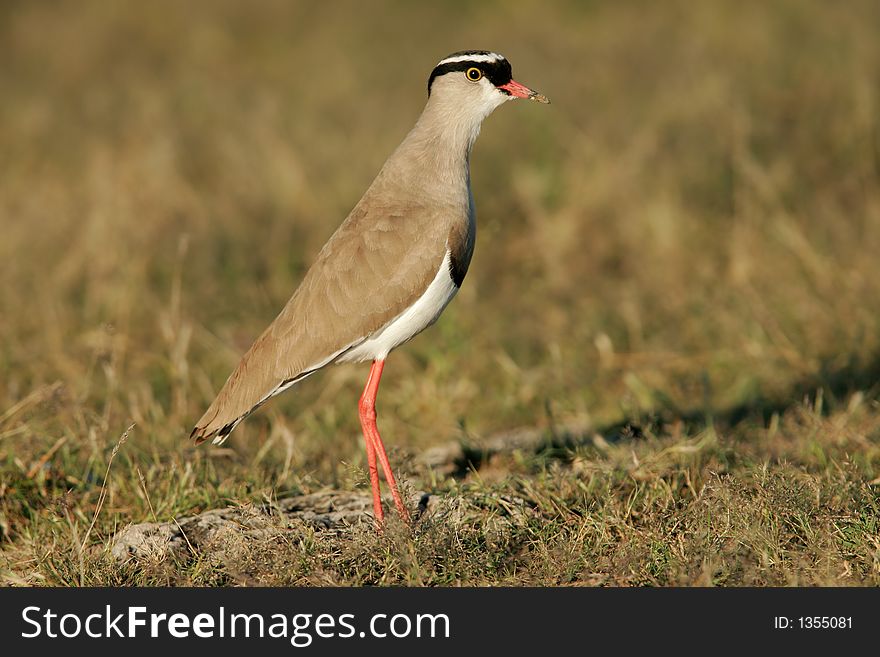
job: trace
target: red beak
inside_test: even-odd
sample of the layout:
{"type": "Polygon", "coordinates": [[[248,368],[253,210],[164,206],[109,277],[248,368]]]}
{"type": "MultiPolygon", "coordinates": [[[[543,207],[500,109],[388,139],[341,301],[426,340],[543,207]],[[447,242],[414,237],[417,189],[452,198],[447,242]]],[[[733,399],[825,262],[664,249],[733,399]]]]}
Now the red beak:
{"type": "Polygon", "coordinates": [[[545,96],[513,80],[512,80],[506,84],[498,86],[498,88],[506,91],[514,97],[532,100],[546,104],[550,103],[549,99],[545,96]]]}

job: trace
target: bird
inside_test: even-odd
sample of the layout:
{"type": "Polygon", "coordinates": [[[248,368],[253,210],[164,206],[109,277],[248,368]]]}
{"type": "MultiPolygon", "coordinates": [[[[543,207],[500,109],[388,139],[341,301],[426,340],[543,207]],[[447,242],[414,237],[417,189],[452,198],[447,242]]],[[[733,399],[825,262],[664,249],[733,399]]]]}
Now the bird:
{"type": "Polygon", "coordinates": [[[377,424],[376,397],[388,353],[432,325],[459,290],[470,265],[476,238],[476,216],[470,176],[470,154],[484,119],[509,100],[524,99],[549,104],[547,97],[512,79],[511,63],[502,55],[488,50],[469,50],[452,53],[438,62],[428,77],[428,99],[415,125],[389,157],[366,192],[325,244],[285,306],[244,355],[190,435],[198,444],[208,440],[221,445],[238,424],[270,399],[333,363],[372,362],[367,381],[357,407],[365,444],[375,522],[380,529],[384,522],[378,470],[380,464],[399,516],[408,524],[411,517],[402,499],[377,424]]]}

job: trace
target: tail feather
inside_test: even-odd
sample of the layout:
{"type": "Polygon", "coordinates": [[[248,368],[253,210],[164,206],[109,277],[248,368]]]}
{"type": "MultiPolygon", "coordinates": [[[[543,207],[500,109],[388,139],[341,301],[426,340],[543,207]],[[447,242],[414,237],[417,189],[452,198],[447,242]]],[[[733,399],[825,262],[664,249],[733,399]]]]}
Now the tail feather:
{"type": "Polygon", "coordinates": [[[269,367],[265,364],[279,361],[277,340],[272,339],[271,325],[242,358],[239,364],[229,377],[213,402],[189,435],[198,445],[212,438],[213,444],[222,444],[239,423],[274,396],[286,390],[331,362],[353,346],[362,342],[363,338],[335,351],[312,366],[294,368],[286,373],[286,377],[280,380],[274,367],[269,367]]]}
{"type": "Polygon", "coordinates": [[[193,429],[190,435],[190,439],[194,440],[196,445],[211,440],[213,445],[221,445],[238,425],[242,421],[260,406],[264,403],[262,401],[250,410],[236,418],[226,423],[218,422],[216,413],[206,421],[210,414],[212,409],[211,408],[193,429]]]}
{"type": "Polygon", "coordinates": [[[206,426],[195,426],[190,433],[190,439],[194,441],[197,446],[209,440],[216,443],[217,437],[222,436],[223,441],[228,436],[234,425],[228,424],[218,428],[210,429],[206,426]]]}
{"type": "Polygon", "coordinates": [[[200,444],[210,439],[215,444],[221,444],[239,423],[269,399],[278,387],[278,381],[270,368],[251,365],[253,353],[261,344],[262,338],[244,356],[237,367],[230,375],[215,399],[191,432],[190,437],[200,444]]]}
{"type": "MultiPolygon", "coordinates": [[[[224,394],[230,385],[229,381],[209,408],[193,429],[190,435],[197,445],[211,439],[213,445],[221,445],[238,425],[242,421],[273,397],[289,388],[314,372],[313,370],[304,373],[297,377],[283,381],[275,387],[244,412],[230,419],[228,413],[223,415],[224,394]]],[[[230,381],[234,381],[234,377],[230,377],[230,381]]]]}
{"type": "Polygon", "coordinates": [[[211,439],[213,445],[221,445],[238,424],[263,405],[271,398],[285,391],[297,383],[314,373],[319,368],[313,368],[305,371],[294,377],[284,380],[279,383],[249,408],[236,416],[229,417],[229,406],[227,399],[230,395],[230,391],[234,392],[236,386],[238,370],[232,374],[224,387],[206,412],[193,429],[190,435],[197,445],[211,439]]]}
{"type": "Polygon", "coordinates": [[[208,432],[206,427],[195,426],[189,437],[194,440],[197,445],[202,443],[210,439],[214,445],[222,445],[235,428],[246,416],[242,417],[217,429],[208,432]]]}

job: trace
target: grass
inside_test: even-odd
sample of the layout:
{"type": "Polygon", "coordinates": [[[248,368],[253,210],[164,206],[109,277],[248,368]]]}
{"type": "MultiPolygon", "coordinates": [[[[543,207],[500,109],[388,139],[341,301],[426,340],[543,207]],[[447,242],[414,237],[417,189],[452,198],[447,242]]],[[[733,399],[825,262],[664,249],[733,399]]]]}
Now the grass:
{"type": "Polygon", "coordinates": [[[880,52],[875,5],[790,1],[777,3],[406,3],[260,4],[259,10],[232,2],[138,5],[5,3],[0,12],[0,281],[0,580],[8,585],[271,584],[879,585],[880,581],[880,263],[880,52]],[[323,244],[419,113],[431,64],[452,50],[494,48],[510,57],[517,78],[551,97],[553,106],[507,105],[487,121],[471,161],[480,228],[474,261],[462,291],[437,325],[389,358],[380,395],[379,424],[408,485],[460,500],[458,513],[378,535],[358,529],[334,534],[283,528],[251,541],[230,535],[227,560],[198,552],[181,559],[116,564],[105,546],[119,527],[294,493],[368,487],[355,406],[367,370],[345,365],[314,376],[240,426],[224,449],[194,448],[185,437],[241,354],[284,303],[323,244]],[[499,455],[456,477],[430,472],[414,458],[428,447],[450,441],[471,442],[525,425],[547,431],[574,423],[590,426],[575,446],[499,455]]]}

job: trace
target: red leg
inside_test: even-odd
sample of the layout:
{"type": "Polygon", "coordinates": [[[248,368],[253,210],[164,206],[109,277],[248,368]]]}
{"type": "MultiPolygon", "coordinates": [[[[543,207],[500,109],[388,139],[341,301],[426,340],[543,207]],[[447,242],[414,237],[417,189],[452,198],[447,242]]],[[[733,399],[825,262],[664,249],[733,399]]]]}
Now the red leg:
{"type": "Polygon", "coordinates": [[[373,393],[373,400],[372,415],[365,401],[373,379],[373,370],[371,369],[367,384],[359,404],[359,415],[365,442],[371,487],[373,497],[374,517],[378,527],[384,522],[384,514],[381,502],[380,493],[379,477],[374,442],[370,429],[370,424],[375,425],[375,411],[374,407],[375,391],[373,393]]]}
{"type": "Polygon", "coordinates": [[[375,450],[372,438],[368,433],[363,415],[361,415],[361,422],[364,434],[369,473],[373,498],[374,516],[377,525],[381,525],[384,521],[384,514],[380,498],[379,477],[375,450]]]}
{"type": "Polygon", "coordinates": [[[377,455],[389,486],[398,512],[405,521],[409,522],[410,518],[399,492],[376,422],[377,415],[375,405],[378,388],[384,366],[384,360],[375,360],[372,365],[367,383],[359,403],[359,414],[364,435],[367,446],[367,452],[377,521],[381,522],[383,518],[379,493],[378,473],[375,460],[377,455]]]}

